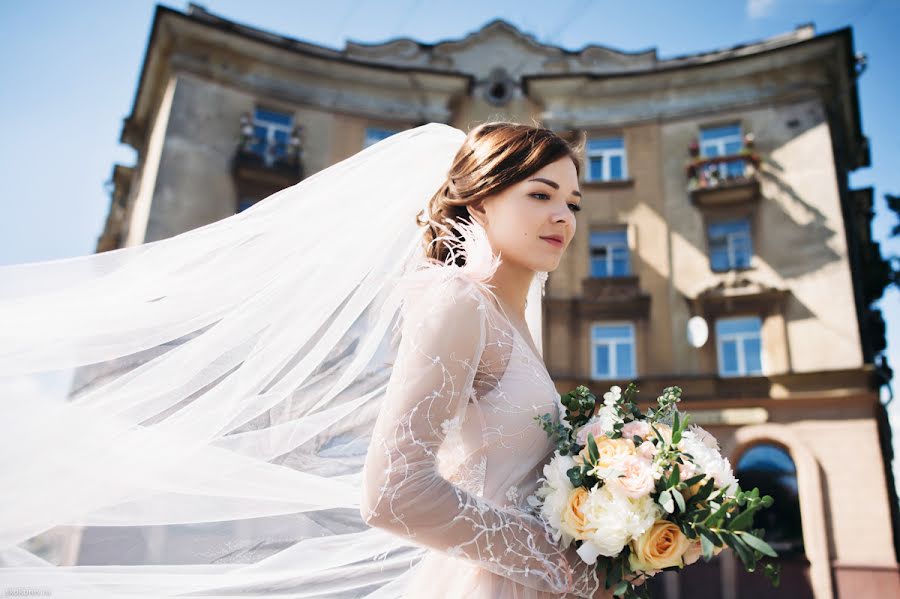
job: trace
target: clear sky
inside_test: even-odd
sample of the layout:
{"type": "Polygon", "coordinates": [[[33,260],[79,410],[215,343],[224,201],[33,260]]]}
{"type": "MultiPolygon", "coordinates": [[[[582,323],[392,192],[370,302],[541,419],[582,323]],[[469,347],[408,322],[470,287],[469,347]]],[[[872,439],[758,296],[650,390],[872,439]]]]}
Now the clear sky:
{"type": "MultiPolygon", "coordinates": [[[[200,3],[213,13],[267,30],[338,49],[348,40],[377,42],[404,36],[427,42],[459,38],[500,16],[541,41],[576,50],[592,42],[631,52],[656,47],[661,58],[709,50],[752,41],[793,30],[798,24],[813,23],[820,34],[851,25],[857,51],[868,55],[868,68],[859,80],[863,132],[871,139],[872,166],[855,172],[850,180],[853,187],[874,186],[877,200],[873,233],[885,254],[900,254],[900,237],[890,242],[885,238],[895,222],[884,201],[884,193],[900,194],[900,122],[898,118],[900,42],[900,0],[683,0],[610,0],[508,1],[322,0],[210,0],[200,3]]],[[[0,221],[0,264],[54,259],[93,252],[109,206],[109,193],[103,188],[115,163],[134,164],[134,151],[118,143],[122,119],[130,113],[156,2],[145,0],[26,0],[0,0],[0,205],[5,213],[0,221]]],[[[900,293],[890,290],[880,303],[888,324],[889,362],[900,373],[900,293]]],[[[896,430],[900,430],[900,402],[891,404],[896,430]]],[[[184,12],[188,3],[162,2],[184,12]]]]}

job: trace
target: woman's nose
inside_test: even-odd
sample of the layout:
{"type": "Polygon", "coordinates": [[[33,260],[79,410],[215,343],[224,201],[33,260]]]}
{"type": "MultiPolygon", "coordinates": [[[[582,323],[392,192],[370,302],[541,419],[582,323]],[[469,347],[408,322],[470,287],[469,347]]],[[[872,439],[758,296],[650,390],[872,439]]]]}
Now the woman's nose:
{"type": "Polygon", "coordinates": [[[567,205],[563,208],[554,210],[552,217],[554,223],[573,223],[575,218],[571,210],[567,205]]]}

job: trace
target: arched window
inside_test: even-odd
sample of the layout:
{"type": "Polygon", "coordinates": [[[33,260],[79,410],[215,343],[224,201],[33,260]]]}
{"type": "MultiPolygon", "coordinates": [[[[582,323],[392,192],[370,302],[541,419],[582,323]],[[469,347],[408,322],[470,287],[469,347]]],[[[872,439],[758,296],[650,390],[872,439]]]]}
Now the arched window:
{"type": "Polygon", "coordinates": [[[753,446],[740,455],[735,468],[735,473],[742,489],[747,490],[758,487],[761,495],[771,495],[775,501],[772,507],[756,513],[753,526],[757,528],[765,528],[765,540],[783,557],[803,552],[802,526],[795,464],[787,451],[780,446],[769,443],[762,443],[753,446]]]}

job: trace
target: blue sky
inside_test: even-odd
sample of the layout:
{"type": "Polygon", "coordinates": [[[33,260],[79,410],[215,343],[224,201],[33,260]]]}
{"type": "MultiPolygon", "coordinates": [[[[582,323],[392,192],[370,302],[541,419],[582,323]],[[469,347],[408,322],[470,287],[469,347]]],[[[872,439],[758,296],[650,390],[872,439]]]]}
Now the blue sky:
{"type": "MultiPolygon", "coordinates": [[[[900,121],[897,112],[900,85],[895,75],[900,49],[896,33],[900,28],[900,2],[890,0],[750,0],[673,2],[669,0],[561,0],[556,3],[515,1],[331,0],[327,3],[299,0],[211,0],[202,3],[208,10],[234,20],[334,48],[342,48],[346,39],[376,43],[403,35],[427,42],[461,37],[499,16],[542,41],[575,50],[593,42],[631,52],[656,47],[661,58],[735,45],[793,30],[797,25],[812,22],[820,33],[852,25],[857,51],[868,54],[868,68],[859,81],[863,131],[871,138],[872,166],[852,174],[853,187],[874,186],[877,200],[873,232],[886,253],[900,254],[900,240],[884,241],[895,220],[885,206],[884,193],[900,194],[900,121]]],[[[156,3],[143,0],[97,1],[3,0],[0,4],[0,73],[4,87],[0,99],[0,200],[5,216],[0,222],[0,265],[60,258],[93,252],[110,199],[104,188],[115,162],[134,164],[134,151],[117,143],[123,118],[129,113],[156,3]]],[[[900,373],[900,293],[891,290],[880,303],[888,321],[889,361],[900,373]]],[[[900,427],[900,399],[891,406],[900,427]]],[[[188,3],[163,2],[184,11],[188,3]]]]}

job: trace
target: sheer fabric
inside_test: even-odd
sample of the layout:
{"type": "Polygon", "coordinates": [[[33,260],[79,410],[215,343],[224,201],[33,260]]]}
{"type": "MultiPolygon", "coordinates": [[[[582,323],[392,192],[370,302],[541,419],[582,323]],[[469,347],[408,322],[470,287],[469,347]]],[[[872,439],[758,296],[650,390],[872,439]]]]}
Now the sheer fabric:
{"type": "Polygon", "coordinates": [[[416,569],[403,597],[426,597],[440,589],[439,596],[475,598],[550,598],[568,593],[578,597],[603,596],[598,576],[571,552],[567,555],[548,536],[544,523],[528,511],[526,500],[537,488],[540,475],[555,447],[533,418],[547,412],[559,419],[559,395],[526,330],[521,330],[508,318],[486,280],[500,261],[492,261],[484,232],[474,223],[467,231],[462,251],[472,258],[467,267],[444,266],[424,269],[410,278],[404,304],[402,338],[383,407],[376,423],[365,467],[361,513],[367,523],[412,540],[433,550],[416,569]]]}
{"type": "Polygon", "coordinates": [[[330,598],[591,596],[592,575],[573,554],[559,552],[538,520],[524,511],[524,497],[533,491],[551,445],[530,417],[551,410],[559,397],[529,341],[502,316],[482,281],[495,261],[476,228],[470,232],[468,269],[425,263],[415,217],[442,182],[465,133],[434,123],[396,134],[234,216],[168,239],[90,256],[0,268],[0,588],[7,594],[65,597],[263,597],[330,598]],[[34,385],[35,378],[75,372],[71,393],[59,400],[34,385]],[[433,591],[439,573],[446,590],[433,591]]]}

